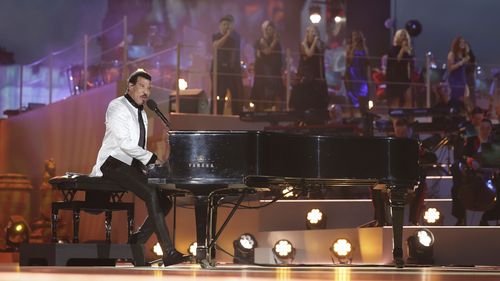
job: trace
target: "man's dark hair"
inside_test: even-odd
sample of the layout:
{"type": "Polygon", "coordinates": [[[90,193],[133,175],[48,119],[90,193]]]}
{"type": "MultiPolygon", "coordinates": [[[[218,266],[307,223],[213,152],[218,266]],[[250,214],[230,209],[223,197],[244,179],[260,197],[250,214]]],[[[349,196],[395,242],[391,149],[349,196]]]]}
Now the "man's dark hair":
{"type": "Polygon", "coordinates": [[[129,77],[128,79],[128,83],[130,83],[133,85],[135,85],[137,83],[138,77],[142,77],[150,81],[152,80],[151,75],[148,73],[143,69],[138,69],[132,73],[129,77]]]}
{"type": "Polygon", "coordinates": [[[219,21],[219,23],[224,22],[222,21],[227,21],[231,23],[235,22],[234,21],[234,17],[231,15],[226,15],[222,17],[219,21]]]}

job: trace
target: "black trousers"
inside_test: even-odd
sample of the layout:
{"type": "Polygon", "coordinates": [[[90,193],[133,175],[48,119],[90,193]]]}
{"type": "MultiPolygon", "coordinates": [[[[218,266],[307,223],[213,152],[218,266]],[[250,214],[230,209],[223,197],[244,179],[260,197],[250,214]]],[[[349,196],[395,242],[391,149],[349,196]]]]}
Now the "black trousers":
{"type": "Polygon", "coordinates": [[[244,101],[241,100],[242,95],[243,91],[243,85],[242,80],[241,73],[228,73],[224,74],[217,74],[217,89],[216,94],[218,98],[217,103],[217,114],[221,115],[224,111],[226,94],[228,89],[230,91],[232,99],[231,103],[232,115],[238,115],[242,112],[244,101]]]}
{"type": "Polygon", "coordinates": [[[171,201],[168,196],[164,196],[160,190],[152,187],[147,184],[147,176],[141,171],[140,162],[135,162],[130,166],[110,156],[101,167],[104,177],[117,183],[125,189],[131,192],[145,202],[148,212],[148,216],[136,234],[137,243],[142,244],[146,243],[150,236],[155,233],[162,249],[163,253],[167,253],[174,250],[174,246],[170,237],[166,223],[164,218],[168,213],[172,206],[171,201]]]}

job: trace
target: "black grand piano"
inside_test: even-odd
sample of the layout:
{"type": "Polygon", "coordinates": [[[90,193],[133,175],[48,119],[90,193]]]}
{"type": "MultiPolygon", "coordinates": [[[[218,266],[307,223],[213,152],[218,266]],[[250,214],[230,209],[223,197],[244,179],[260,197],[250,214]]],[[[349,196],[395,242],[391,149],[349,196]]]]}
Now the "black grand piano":
{"type": "Polygon", "coordinates": [[[403,267],[402,235],[405,194],[417,184],[418,176],[418,144],[415,140],[384,137],[344,137],[251,131],[172,131],[169,138],[171,147],[169,174],[164,176],[152,173],[149,181],[173,184],[177,187],[190,190],[198,200],[195,204],[198,246],[197,259],[202,262],[210,261],[214,254],[214,243],[219,233],[215,233],[214,213],[208,196],[217,190],[232,189],[243,193],[254,188],[276,187],[284,184],[305,188],[318,185],[326,187],[364,185],[369,186],[379,185],[389,189],[392,212],[394,245],[393,254],[395,264],[399,267],[403,267]]]}

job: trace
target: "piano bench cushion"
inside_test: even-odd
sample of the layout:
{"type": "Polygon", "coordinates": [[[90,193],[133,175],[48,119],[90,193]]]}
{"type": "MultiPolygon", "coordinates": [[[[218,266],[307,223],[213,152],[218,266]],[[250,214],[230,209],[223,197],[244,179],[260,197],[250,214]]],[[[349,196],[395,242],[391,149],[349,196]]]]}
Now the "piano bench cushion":
{"type": "Polygon", "coordinates": [[[67,173],[63,176],[53,177],[49,181],[53,188],[63,190],[68,190],[95,191],[120,192],[125,192],[128,191],[124,189],[119,185],[113,181],[107,180],[101,177],[91,177],[87,175],[77,174],[71,173],[67,173]]]}

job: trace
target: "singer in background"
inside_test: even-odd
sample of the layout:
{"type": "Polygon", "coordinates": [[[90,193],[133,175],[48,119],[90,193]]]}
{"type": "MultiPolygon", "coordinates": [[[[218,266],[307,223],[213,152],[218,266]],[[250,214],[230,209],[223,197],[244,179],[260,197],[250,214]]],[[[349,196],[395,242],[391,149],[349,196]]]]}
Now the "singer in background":
{"type": "Polygon", "coordinates": [[[160,163],[156,155],[146,149],[147,137],[147,116],[143,109],[144,104],[150,96],[151,76],[145,70],[139,69],[131,74],[128,80],[128,85],[125,95],[114,99],[109,103],[106,113],[105,121],[106,129],[102,145],[98,153],[96,164],[91,172],[91,176],[101,176],[117,183],[125,189],[133,193],[145,202],[148,210],[148,216],[137,232],[132,235],[129,243],[145,244],[154,231],[163,252],[163,262],[165,266],[180,263],[188,258],[175,249],[171,239],[164,219],[172,205],[170,199],[162,195],[160,191],[147,185],[147,177],[145,173],[145,167],[149,164],[160,163]]]}
{"type": "Polygon", "coordinates": [[[400,29],[396,31],[393,40],[393,44],[388,54],[388,57],[386,73],[386,78],[387,88],[386,88],[388,103],[389,107],[393,108],[402,106],[408,108],[412,106],[412,99],[410,86],[412,70],[413,70],[413,59],[414,59],[410,35],[405,29],[400,29]]]}

